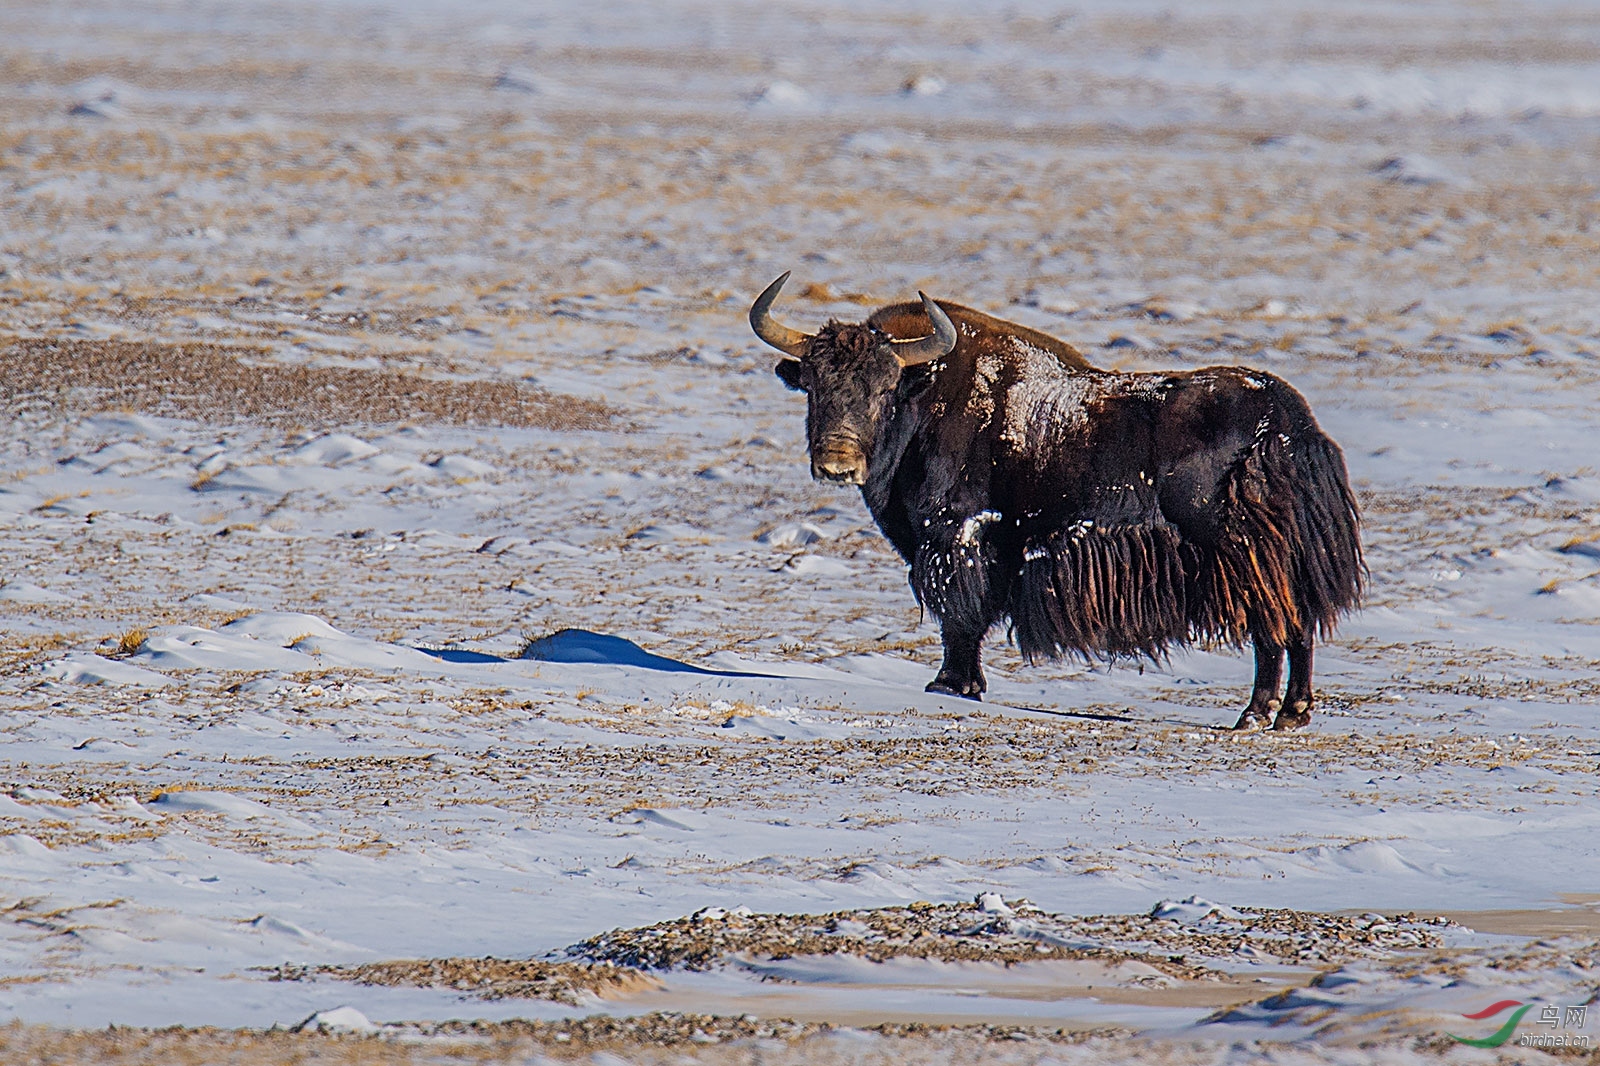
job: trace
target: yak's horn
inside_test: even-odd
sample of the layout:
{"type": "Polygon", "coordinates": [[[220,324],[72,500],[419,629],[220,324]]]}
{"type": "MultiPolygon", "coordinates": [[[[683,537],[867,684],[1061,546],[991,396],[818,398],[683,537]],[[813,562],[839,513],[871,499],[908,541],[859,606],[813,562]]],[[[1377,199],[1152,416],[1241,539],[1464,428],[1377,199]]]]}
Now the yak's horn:
{"type": "Polygon", "coordinates": [[[892,351],[902,366],[907,367],[933,361],[949,355],[957,345],[958,335],[956,328],[943,310],[923,292],[918,293],[934,329],[933,333],[923,338],[891,341],[892,351]]]}
{"type": "Polygon", "coordinates": [[[762,341],[794,358],[800,358],[811,335],[778,324],[769,317],[768,310],[792,272],[786,271],[774,281],[756,298],[749,311],[749,321],[755,333],[762,341]]]}

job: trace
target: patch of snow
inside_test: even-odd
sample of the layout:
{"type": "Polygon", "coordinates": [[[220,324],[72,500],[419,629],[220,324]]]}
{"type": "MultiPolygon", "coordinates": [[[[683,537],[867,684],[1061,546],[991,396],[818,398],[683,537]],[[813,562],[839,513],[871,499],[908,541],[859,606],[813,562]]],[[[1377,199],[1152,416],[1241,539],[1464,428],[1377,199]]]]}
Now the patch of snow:
{"type": "Polygon", "coordinates": [[[294,1032],[319,1031],[338,1033],[370,1033],[379,1031],[380,1027],[372,1023],[361,1011],[349,1006],[342,1006],[316,1012],[292,1027],[294,1032]]]}

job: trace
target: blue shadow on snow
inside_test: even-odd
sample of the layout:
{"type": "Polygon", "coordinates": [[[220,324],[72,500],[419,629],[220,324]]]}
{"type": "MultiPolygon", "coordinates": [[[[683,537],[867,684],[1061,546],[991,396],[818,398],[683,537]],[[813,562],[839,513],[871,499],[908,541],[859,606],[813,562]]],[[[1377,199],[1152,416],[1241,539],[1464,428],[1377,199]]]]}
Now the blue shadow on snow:
{"type": "MultiPolygon", "coordinates": [[[[627,639],[581,629],[569,628],[530,642],[517,659],[576,664],[585,663],[633,667],[663,672],[733,677],[767,677],[771,675],[732,671],[710,670],[651,653],[627,639]]],[[[418,648],[423,652],[447,662],[477,664],[513,661],[502,657],[467,650],[418,648]]]]}

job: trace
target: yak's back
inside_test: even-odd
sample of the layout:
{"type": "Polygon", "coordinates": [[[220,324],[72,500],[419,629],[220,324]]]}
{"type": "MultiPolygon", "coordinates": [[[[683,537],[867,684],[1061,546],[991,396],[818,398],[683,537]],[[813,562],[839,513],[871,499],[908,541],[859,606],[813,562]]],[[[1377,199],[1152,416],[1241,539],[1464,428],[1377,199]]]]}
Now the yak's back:
{"type": "MultiPolygon", "coordinates": [[[[1035,329],[989,315],[956,303],[941,300],[936,302],[957,325],[964,337],[968,330],[977,336],[980,347],[986,340],[1013,337],[1052,355],[1064,366],[1076,369],[1088,369],[1092,366],[1078,350],[1066,342],[1035,329]]],[[[870,316],[869,323],[895,339],[910,339],[925,336],[931,331],[928,316],[920,303],[907,302],[884,307],[870,316]]]]}

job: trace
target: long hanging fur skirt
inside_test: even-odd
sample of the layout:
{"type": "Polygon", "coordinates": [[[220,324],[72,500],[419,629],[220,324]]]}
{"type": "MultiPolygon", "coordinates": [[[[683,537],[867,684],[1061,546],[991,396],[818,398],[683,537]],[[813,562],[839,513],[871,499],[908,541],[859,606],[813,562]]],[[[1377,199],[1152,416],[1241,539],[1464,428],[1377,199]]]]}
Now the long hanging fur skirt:
{"type": "Polygon", "coordinates": [[[1200,639],[1238,646],[1254,638],[1282,647],[1329,634],[1340,615],[1358,602],[1366,574],[1358,537],[1358,511],[1338,449],[1319,434],[1290,443],[1274,433],[1258,438],[1227,471],[1216,504],[1215,535],[1206,543],[1184,538],[1178,529],[1157,517],[1146,523],[1101,525],[1091,515],[1029,541],[1007,608],[1021,652],[1031,660],[1073,653],[1087,657],[1163,656],[1169,645],[1200,639]]]}

